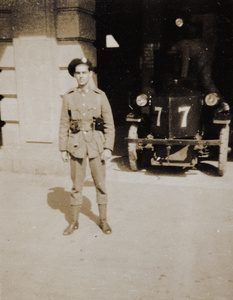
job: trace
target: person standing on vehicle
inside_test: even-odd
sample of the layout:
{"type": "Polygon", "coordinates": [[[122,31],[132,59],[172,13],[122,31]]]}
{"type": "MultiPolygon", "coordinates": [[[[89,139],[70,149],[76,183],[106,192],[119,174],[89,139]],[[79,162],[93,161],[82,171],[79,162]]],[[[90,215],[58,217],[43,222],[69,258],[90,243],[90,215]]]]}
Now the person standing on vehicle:
{"type": "Polygon", "coordinates": [[[218,90],[214,83],[212,79],[212,67],[215,57],[214,53],[215,45],[215,38],[208,42],[203,40],[202,35],[202,28],[199,23],[195,22],[188,26],[187,36],[180,40],[175,44],[172,47],[169,53],[179,53],[181,57],[182,61],[181,74],[181,78],[185,80],[189,77],[191,69],[193,69],[193,72],[197,74],[200,79],[202,86],[206,92],[214,92],[218,93],[218,90]],[[190,66],[194,67],[196,69],[190,68],[190,66]]]}
{"type": "Polygon", "coordinates": [[[212,72],[213,54],[208,47],[204,42],[198,39],[189,39],[185,40],[182,40],[173,45],[170,53],[177,53],[177,52],[181,53],[182,58],[182,62],[181,77],[184,79],[188,77],[189,66],[192,61],[196,64],[198,72],[201,78],[204,89],[209,92],[217,92],[217,89],[215,85],[212,80],[212,72]]]}
{"type": "Polygon", "coordinates": [[[86,58],[77,58],[72,60],[68,66],[68,71],[70,75],[76,78],[78,86],[67,91],[63,96],[63,103],[61,113],[59,135],[59,149],[61,152],[62,159],[65,163],[70,159],[70,172],[73,185],[70,200],[72,215],[72,221],[62,234],[67,235],[72,234],[75,229],[78,229],[78,219],[80,210],[83,200],[82,192],[86,173],[86,165],[88,157],[92,177],[96,188],[96,200],[98,205],[100,221],[99,226],[105,234],[109,234],[113,231],[107,222],[107,206],[108,198],[105,183],[105,161],[111,157],[114,144],[115,134],[114,122],[111,108],[105,93],[91,84],[92,70],[92,63],[86,58]]]}

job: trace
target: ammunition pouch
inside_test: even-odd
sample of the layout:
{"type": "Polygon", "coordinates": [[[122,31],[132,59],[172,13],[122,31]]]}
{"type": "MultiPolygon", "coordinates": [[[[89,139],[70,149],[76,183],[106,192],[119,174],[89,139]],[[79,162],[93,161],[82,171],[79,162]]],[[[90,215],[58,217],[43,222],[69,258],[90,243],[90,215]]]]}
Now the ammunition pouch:
{"type": "Polygon", "coordinates": [[[93,117],[93,122],[95,125],[95,130],[102,131],[104,134],[104,122],[102,118],[97,118],[93,117]]]}
{"type": "Polygon", "coordinates": [[[76,133],[79,132],[78,125],[78,121],[74,120],[71,120],[70,123],[70,129],[72,133],[76,133]]]}

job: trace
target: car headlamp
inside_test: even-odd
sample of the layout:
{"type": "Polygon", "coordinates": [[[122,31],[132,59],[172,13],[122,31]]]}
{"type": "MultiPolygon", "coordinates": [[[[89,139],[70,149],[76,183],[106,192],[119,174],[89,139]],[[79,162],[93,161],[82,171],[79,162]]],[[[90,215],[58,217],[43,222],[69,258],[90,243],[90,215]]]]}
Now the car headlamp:
{"type": "Polygon", "coordinates": [[[176,26],[181,27],[182,27],[184,23],[183,24],[183,19],[179,18],[178,17],[175,21],[176,26]]]}
{"type": "Polygon", "coordinates": [[[210,106],[214,106],[218,103],[220,98],[219,97],[217,94],[218,93],[211,93],[207,95],[206,94],[205,101],[206,105],[210,106]]]}
{"type": "Polygon", "coordinates": [[[136,100],[136,104],[141,107],[146,106],[148,102],[148,98],[146,94],[142,94],[138,96],[137,96],[136,100]]]}

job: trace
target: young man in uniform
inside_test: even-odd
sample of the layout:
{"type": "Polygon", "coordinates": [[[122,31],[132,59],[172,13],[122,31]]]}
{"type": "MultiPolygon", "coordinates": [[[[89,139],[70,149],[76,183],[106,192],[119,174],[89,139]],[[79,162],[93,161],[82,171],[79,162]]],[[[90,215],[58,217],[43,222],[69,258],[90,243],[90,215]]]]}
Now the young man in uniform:
{"type": "Polygon", "coordinates": [[[70,75],[76,78],[78,86],[73,88],[63,95],[63,103],[61,113],[59,136],[59,149],[61,152],[62,159],[65,163],[70,159],[70,168],[71,178],[73,185],[70,200],[72,215],[72,221],[62,234],[67,235],[72,234],[75,229],[78,229],[78,218],[83,199],[82,193],[86,172],[86,163],[88,158],[92,176],[96,189],[96,199],[99,209],[100,227],[105,234],[109,234],[113,231],[107,222],[107,204],[108,200],[105,182],[105,161],[111,157],[114,144],[115,132],[113,117],[110,105],[105,93],[99,89],[92,86],[90,82],[92,75],[92,65],[90,61],[85,58],[79,59],[72,59],[68,67],[68,71],[70,75]]]}

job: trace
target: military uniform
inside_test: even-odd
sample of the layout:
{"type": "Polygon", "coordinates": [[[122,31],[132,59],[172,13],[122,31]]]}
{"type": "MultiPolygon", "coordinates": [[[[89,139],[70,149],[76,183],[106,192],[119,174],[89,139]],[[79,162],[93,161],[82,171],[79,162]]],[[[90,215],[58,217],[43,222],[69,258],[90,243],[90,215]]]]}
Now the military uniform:
{"type": "Polygon", "coordinates": [[[105,184],[105,166],[103,161],[101,161],[101,154],[104,149],[108,149],[113,150],[115,134],[114,122],[110,105],[105,93],[96,87],[87,86],[83,89],[79,88],[73,88],[63,95],[63,102],[61,114],[59,136],[59,151],[68,151],[70,155],[71,177],[73,184],[71,196],[71,205],[82,205],[82,195],[83,183],[85,178],[86,164],[86,158],[88,157],[92,176],[96,187],[96,199],[98,204],[106,204],[108,199],[105,184]],[[93,120],[100,118],[101,117],[103,121],[103,132],[98,128],[93,120]],[[75,130],[72,130],[72,124],[75,124],[75,130]]]}
{"type": "Polygon", "coordinates": [[[68,235],[72,234],[74,230],[78,229],[79,224],[78,221],[80,209],[83,201],[82,193],[86,170],[87,157],[89,159],[89,163],[96,190],[96,198],[98,205],[100,221],[99,225],[105,235],[112,232],[111,228],[107,222],[107,193],[105,185],[105,165],[104,160],[110,158],[114,143],[115,134],[115,130],[111,108],[105,93],[99,89],[90,85],[90,81],[92,74],[92,63],[84,57],[82,59],[78,58],[73,59],[68,66],[68,73],[77,80],[78,87],[70,89],[63,97],[63,102],[61,114],[59,136],[59,148],[62,154],[62,158],[65,163],[68,159],[68,153],[70,156],[70,163],[71,177],[73,184],[70,200],[71,208],[72,220],[68,227],[64,230],[63,234],[68,235]]]}

